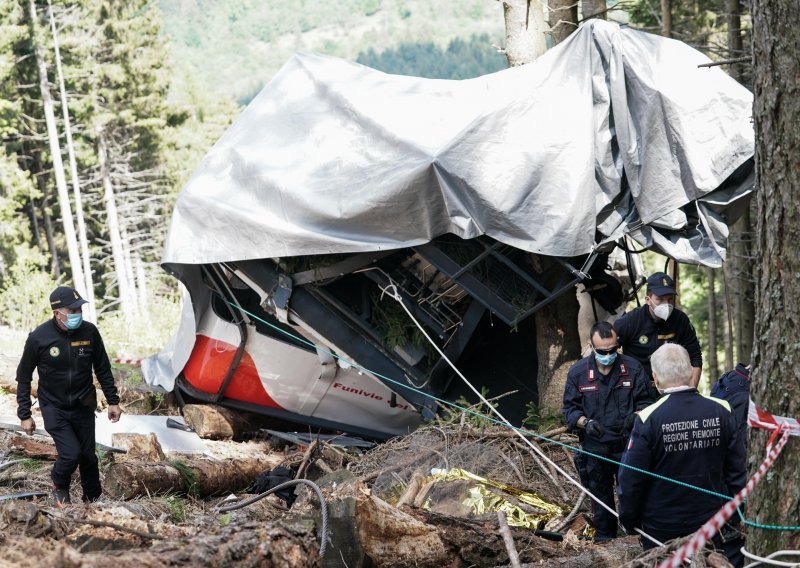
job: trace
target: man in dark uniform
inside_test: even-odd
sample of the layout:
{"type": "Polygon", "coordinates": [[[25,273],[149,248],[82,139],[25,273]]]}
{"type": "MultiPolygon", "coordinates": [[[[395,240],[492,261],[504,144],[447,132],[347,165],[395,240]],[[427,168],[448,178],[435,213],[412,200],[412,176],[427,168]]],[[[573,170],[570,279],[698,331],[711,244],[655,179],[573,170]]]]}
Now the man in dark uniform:
{"type": "Polygon", "coordinates": [[[69,489],[72,474],[79,468],[84,501],[96,501],[101,493],[98,464],[95,452],[95,412],[97,403],[92,371],[97,376],[108,404],[108,417],[113,422],[118,421],[121,414],[118,394],[111,371],[110,363],[100,333],[94,325],[82,320],[82,306],[85,302],[73,288],[60,286],[50,294],[50,304],[53,311],[53,319],[42,324],[29,334],[17,371],[17,413],[24,431],[31,435],[36,426],[31,414],[31,383],[34,369],[38,370],[38,399],[46,431],[54,438],[58,456],[50,474],[54,485],[54,499],[58,505],[70,502],[69,489]]]}
{"type": "MultiPolygon", "coordinates": [[[[696,387],[700,379],[702,368],[702,357],[701,348],[695,331],[686,314],[675,308],[676,292],[673,279],[663,272],[658,272],[648,277],[645,305],[628,312],[618,319],[614,324],[623,352],[639,361],[652,381],[649,357],[664,343],[676,343],[683,346],[690,355],[692,367],[691,385],[696,387]]],[[[657,399],[657,391],[651,381],[651,396],[657,399]]]]}
{"type": "Polygon", "coordinates": [[[714,397],[728,401],[736,420],[740,442],[747,450],[747,420],[750,396],[750,387],[749,366],[739,362],[734,369],[722,375],[718,381],[711,388],[710,395],[714,397]]]}
{"type": "MultiPolygon", "coordinates": [[[[618,349],[617,337],[612,325],[607,322],[598,322],[591,328],[590,335],[591,354],[570,367],[565,388],[563,411],[569,430],[577,430],[583,448],[587,451],[619,461],[634,420],[634,412],[644,408],[652,402],[647,390],[647,378],[642,368],[635,359],[617,353],[618,349]]],[[[614,485],[617,469],[615,464],[579,452],[574,459],[583,485],[612,509],[615,509],[614,485]]],[[[592,508],[596,542],[609,541],[617,536],[617,521],[616,516],[592,500],[592,508]]]]}
{"type": "MultiPolygon", "coordinates": [[[[729,405],[726,401],[702,395],[690,384],[692,369],[688,353],[681,345],[665,344],[651,356],[653,376],[665,396],[638,413],[618,476],[618,487],[620,522],[630,535],[637,527],[661,542],[693,534],[726,503],[725,499],[632,470],[625,466],[631,466],[727,496],[733,496],[743,488],[746,480],[745,450],[737,440],[737,426],[729,405]]],[[[741,565],[743,560],[740,551],[743,541],[734,527],[726,526],[712,540],[735,565],[741,565]]],[[[645,551],[656,545],[642,536],[641,542],[645,551]]]]}

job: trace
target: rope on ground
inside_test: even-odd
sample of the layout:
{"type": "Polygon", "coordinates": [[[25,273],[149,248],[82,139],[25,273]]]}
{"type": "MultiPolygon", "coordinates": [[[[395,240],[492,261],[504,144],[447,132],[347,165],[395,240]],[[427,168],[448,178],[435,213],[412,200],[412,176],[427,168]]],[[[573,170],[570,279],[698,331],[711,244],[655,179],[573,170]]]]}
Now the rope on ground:
{"type": "Polygon", "coordinates": [[[250,505],[284,488],[296,485],[303,484],[312,488],[315,492],[320,500],[321,519],[321,529],[320,558],[324,558],[327,546],[328,535],[327,530],[327,505],[322,492],[318,485],[307,479],[294,479],[281,484],[264,492],[240,502],[218,508],[217,511],[221,513],[240,509],[250,505]]]}
{"type": "Polygon", "coordinates": [[[756,560],[756,561],[745,566],[745,568],[754,568],[762,564],[766,564],[774,566],[790,567],[796,567],[800,566],[800,562],[786,562],[773,559],[778,556],[790,555],[800,556],[800,550],[781,550],[772,553],[766,557],[762,557],[754,554],[746,550],[745,547],[741,547],[741,551],[744,556],[752,560],[756,560]]]}
{"type": "Polygon", "coordinates": [[[783,431],[780,426],[773,434],[767,446],[767,455],[755,473],[748,481],[744,488],[740,491],[700,528],[689,541],[676,551],[667,559],[659,564],[659,568],[679,568],[685,560],[692,557],[717,533],[727,520],[731,518],[746,497],[760,481],[773,464],[788,441],[790,435],[788,431],[783,431]],[[778,433],[782,433],[780,440],[773,447],[772,442],[778,433]]]}

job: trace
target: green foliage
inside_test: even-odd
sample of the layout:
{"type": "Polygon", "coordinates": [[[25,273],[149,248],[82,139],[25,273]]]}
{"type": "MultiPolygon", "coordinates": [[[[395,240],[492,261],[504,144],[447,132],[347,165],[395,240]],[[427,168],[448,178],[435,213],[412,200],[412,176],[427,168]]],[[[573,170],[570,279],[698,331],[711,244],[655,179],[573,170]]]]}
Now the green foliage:
{"type": "Polygon", "coordinates": [[[15,329],[30,331],[53,315],[47,299],[51,292],[58,284],[49,273],[42,269],[46,259],[38,251],[18,245],[15,249],[16,262],[9,270],[8,277],[3,280],[0,289],[0,322],[15,329]]]}
{"type": "Polygon", "coordinates": [[[188,506],[186,500],[174,495],[169,495],[159,499],[166,508],[167,509],[167,513],[172,520],[179,523],[185,521],[188,516],[188,506]]]}
{"type": "MultiPolygon", "coordinates": [[[[732,52],[728,43],[728,9],[726,0],[672,0],[670,4],[672,20],[672,37],[688,44],[705,53],[712,59],[731,59],[749,55],[752,27],[748,11],[744,3],[740,3],[742,12],[741,23],[743,46],[742,52],[732,52]]],[[[661,23],[660,4],[651,0],[635,0],[625,4],[632,26],[655,33],[661,33],[661,23]]],[[[744,74],[740,79],[744,85],[749,85],[751,72],[748,65],[743,68],[744,74]]]]}
{"type": "Polygon", "coordinates": [[[492,47],[488,35],[484,34],[480,36],[473,35],[468,41],[458,38],[452,40],[444,50],[433,43],[404,43],[396,48],[391,48],[378,53],[372,48],[357,57],[358,62],[388,73],[442,79],[463,79],[475,77],[504,69],[507,65],[506,59],[492,47]]]}
{"type": "Polygon", "coordinates": [[[111,356],[128,357],[136,357],[153,353],[161,349],[175,330],[180,319],[181,305],[181,299],[174,293],[168,294],[161,290],[159,294],[152,292],[145,307],[146,313],[129,324],[120,312],[113,312],[100,315],[98,324],[108,351],[111,356]]]}
{"type": "Polygon", "coordinates": [[[521,424],[535,431],[544,432],[558,427],[563,425],[563,416],[558,410],[548,407],[541,407],[530,401],[526,406],[526,415],[521,424]]]}
{"type": "Polygon", "coordinates": [[[197,496],[198,492],[198,478],[196,473],[184,462],[180,460],[170,460],[169,462],[182,476],[186,484],[186,493],[191,496],[197,496]]]}
{"type": "Polygon", "coordinates": [[[201,0],[194,2],[175,0],[160,0],[164,35],[170,39],[173,63],[178,71],[172,95],[179,97],[186,90],[184,80],[193,77],[204,91],[222,94],[243,102],[251,100],[247,95],[266,83],[296,51],[323,52],[350,59],[372,48],[377,54],[405,43],[432,43],[444,47],[454,38],[488,33],[492,43],[501,44],[504,36],[502,7],[500,3],[483,0],[466,0],[462,2],[430,2],[426,0],[403,0],[402,5],[384,0],[331,0],[325,3],[306,0],[290,3],[273,0],[201,0]]]}
{"type": "Polygon", "coordinates": [[[43,466],[47,464],[41,460],[30,458],[22,458],[18,466],[22,468],[26,471],[32,472],[37,471],[43,466]]]}
{"type": "Polygon", "coordinates": [[[224,513],[218,516],[218,521],[220,525],[220,526],[224,527],[230,525],[232,518],[232,514],[230,513],[224,513]]]}
{"type": "MultiPolygon", "coordinates": [[[[462,421],[465,423],[477,428],[484,428],[494,425],[493,416],[492,408],[496,408],[499,404],[489,401],[489,406],[482,402],[475,404],[471,404],[464,396],[460,396],[454,403],[460,407],[467,409],[473,412],[460,411],[458,408],[450,408],[450,421],[462,421]]],[[[482,386],[480,392],[483,398],[488,400],[489,392],[488,387],[482,386]]]]}

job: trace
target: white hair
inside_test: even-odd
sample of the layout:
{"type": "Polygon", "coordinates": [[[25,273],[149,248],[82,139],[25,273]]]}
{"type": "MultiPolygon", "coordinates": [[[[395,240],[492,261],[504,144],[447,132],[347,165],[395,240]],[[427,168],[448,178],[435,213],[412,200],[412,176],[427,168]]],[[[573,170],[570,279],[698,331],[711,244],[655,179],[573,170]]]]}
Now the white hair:
{"type": "Polygon", "coordinates": [[[687,385],[691,384],[692,368],[689,355],[687,351],[683,346],[671,343],[667,343],[658,348],[651,356],[650,361],[653,372],[657,379],[658,386],[664,388],[668,388],[687,385]]]}

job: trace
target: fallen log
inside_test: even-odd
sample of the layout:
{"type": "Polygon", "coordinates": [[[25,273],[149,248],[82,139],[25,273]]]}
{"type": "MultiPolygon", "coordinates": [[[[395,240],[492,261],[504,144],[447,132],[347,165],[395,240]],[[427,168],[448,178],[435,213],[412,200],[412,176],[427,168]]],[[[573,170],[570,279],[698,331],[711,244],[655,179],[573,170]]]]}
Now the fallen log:
{"type": "Polygon", "coordinates": [[[271,460],[257,459],[217,460],[199,459],[165,462],[119,462],[111,465],[106,474],[104,482],[104,489],[109,496],[119,499],[130,499],[134,497],[170,493],[183,493],[198,497],[205,497],[244,490],[261,473],[278,465],[280,461],[276,458],[271,460]]]}
{"type": "Polygon", "coordinates": [[[126,450],[126,453],[118,456],[115,459],[119,461],[137,461],[160,462],[165,459],[165,455],[156,435],[151,432],[150,434],[120,433],[113,433],[111,439],[113,447],[126,450]]]}
{"type": "Polygon", "coordinates": [[[215,405],[189,404],[183,407],[183,416],[187,425],[193,428],[201,438],[218,440],[223,439],[241,440],[250,436],[259,430],[260,424],[249,413],[238,411],[215,405]]]}

